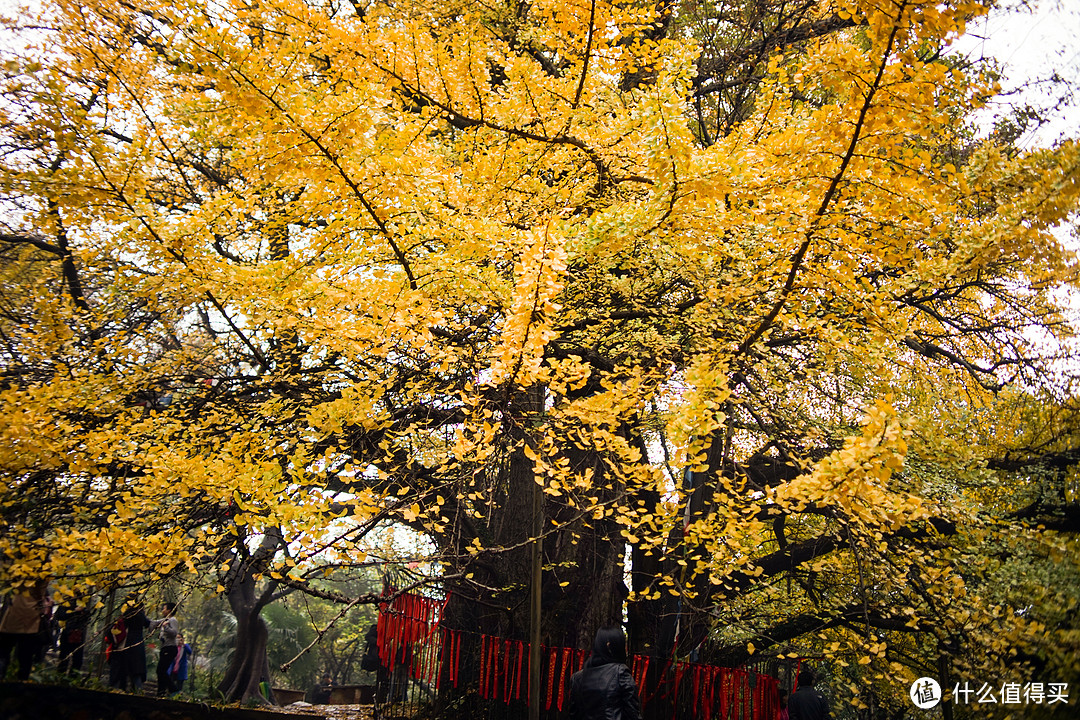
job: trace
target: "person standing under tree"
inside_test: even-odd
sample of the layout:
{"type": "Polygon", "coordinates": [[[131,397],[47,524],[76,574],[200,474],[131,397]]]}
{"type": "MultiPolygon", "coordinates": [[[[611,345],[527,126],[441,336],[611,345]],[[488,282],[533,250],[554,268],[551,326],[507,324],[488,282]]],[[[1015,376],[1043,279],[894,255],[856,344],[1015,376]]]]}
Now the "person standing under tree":
{"type": "Polygon", "coordinates": [[[571,676],[568,717],[572,720],[640,720],[641,710],[636,684],[626,664],[626,636],[618,626],[598,629],[594,642],[592,654],[582,670],[571,676]]]}
{"type": "Polygon", "coordinates": [[[121,614],[112,625],[106,637],[107,652],[110,668],[109,686],[123,690],[127,689],[129,682],[132,691],[137,692],[141,689],[146,677],[146,659],[144,633],[150,622],[137,595],[133,593],[127,596],[121,608],[121,614]]]}
{"type": "Polygon", "coordinates": [[[77,595],[59,607],[56,618],[60,628],[58,654],[58,671],[63,674],[76,673],[81,670],[83,663],[84,647],[87,637],[87,629],[90,617],[90,610],[86,601],[77,595]]]}
{"type": "Polygon", "coordinates": [[[0,680],[5,676],[13,650],[18,668],[16,676],[19,680],[28,680],[42,640],[43,632],[50,619],[47,613],[49,606],[46,580],[41,580],[28,589],[15,592],[0,606],[0,680]]]}
{"type": "Polygon", "coordinates": [[[177,604],[173,602],[165,602],[162,608],[163,618],[152,621],[151,627],[159,630],[160,648],[159,658],[156,670],[157,680],[157,695],[162,696],[174,694],[177,690],[174,684],[172,674],[172,667],[177,658],[178,652],[179,623],[175,615],[177,604]]]}
{"type": "Polygon", "coordinates": [[[189,661],[194,652],[190,644],[185,643],[183,636],[178,634],[176,640],[177,653],[170,670],[175,694],[181,692],[184,684],[188,677],[189,669],[189,661]]]}
{"type": "Polygon", "coordinates": [[[813,670],[805,669],[798,674],[798,689],[789,696],[787,707],[790,720],[832,720],[827,700],[814,686],[816,678],[813,670]]]}

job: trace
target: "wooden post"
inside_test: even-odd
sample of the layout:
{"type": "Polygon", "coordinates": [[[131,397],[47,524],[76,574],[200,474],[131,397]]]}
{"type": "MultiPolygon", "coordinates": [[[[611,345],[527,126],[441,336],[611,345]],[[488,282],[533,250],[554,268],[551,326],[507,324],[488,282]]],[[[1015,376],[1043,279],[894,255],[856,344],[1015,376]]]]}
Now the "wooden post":
{"type": "Polygon", "coordinates": [[[531,563],[532,574],[531,587],[529,676],[529,720],[539,720],[541,705],[541,610],[543,509],[543,499],[542,476],[536,475],[533,489],[531,563]]]}

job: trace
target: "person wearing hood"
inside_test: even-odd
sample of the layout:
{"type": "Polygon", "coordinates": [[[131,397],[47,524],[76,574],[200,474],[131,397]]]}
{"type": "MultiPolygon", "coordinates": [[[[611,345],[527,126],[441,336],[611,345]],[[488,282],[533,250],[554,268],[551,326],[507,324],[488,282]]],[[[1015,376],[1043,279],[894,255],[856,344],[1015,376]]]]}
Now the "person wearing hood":
{"type": "Polygon", "coordinates": [[[570,683],[569,720],[640,720],[641,710],[636,684],[626,664],[626,637],[620,627],[607,627],[598,630],[594,642],[592,654],[582,670],[572,675],[570,683]]]}
{"type": "Polygon", "coordinates": [[[828,720],[832,718],[827,700],[814,686],[817,678],[815,672],[805,667],[798,673],[798,689],[789,696],[787,706],[790,720],[828,720]]]}

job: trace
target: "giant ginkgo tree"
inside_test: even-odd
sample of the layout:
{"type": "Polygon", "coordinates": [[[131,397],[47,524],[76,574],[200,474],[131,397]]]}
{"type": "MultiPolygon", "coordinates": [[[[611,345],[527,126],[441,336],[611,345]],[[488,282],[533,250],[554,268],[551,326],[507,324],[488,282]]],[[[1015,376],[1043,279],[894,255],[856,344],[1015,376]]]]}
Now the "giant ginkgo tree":
{"type": "Polygon", "coordinates": [[[596,626],[627,619],[634,652],[736,663],[784,654],[832,657],[843,702],[873,708],[904,702],[910,680],[948,665],[957,676],[1076,680],[1076,567],[1078,424],[1067,300],[1077,281],[1076,259],[1056,233],[1078,206],[1080,149],[1072,140],[1028,152],[973,131],[969,116],[996,92],[993,75],[947,52],[984,3],[911,0],[682,2],[388,3],[299,0],[60,0],[13,19],[3,87],[2,367],[3,580],[41,576],[106,585],[185,571],[218,581],[237,611],[240,651],[223,689],[237,699],[255,695],[267,661],[259,610],[283,592],[312,591],[310,558],[359,564],[358,538],[391,522],[416,529],[450,599],[445,622],[524,639],[529,620],[530,547],[542,538],[544,642],[587,646],[596,626]]]}

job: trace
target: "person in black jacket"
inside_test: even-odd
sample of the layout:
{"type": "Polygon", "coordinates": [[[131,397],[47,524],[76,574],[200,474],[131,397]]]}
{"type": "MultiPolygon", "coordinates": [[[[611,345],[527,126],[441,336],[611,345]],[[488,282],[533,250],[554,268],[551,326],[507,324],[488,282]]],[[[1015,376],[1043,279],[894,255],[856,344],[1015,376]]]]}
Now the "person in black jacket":
{"type": "Polygon", "coordinates": [[[816,678],[812,670],[804,669],[798,674],[798,689],[788,697],[789,720],[832,720],[828,704],[824,696],[813,687],[816,678]]]}
{"type": "Polygon", "coordinates": [[[571,676],[569,700],[569,720],[640,720],[641,710],[636,685],[626,663],[626,639],[621,627],[608,627],[598,630],[594,642],[592,654],[582,670],[571,676]]]}
{"type": "Polygon", "coordinates": [[[109,686],[126,690],[130,681],[132,692],[140,692],[146,679],[147,661],[144,634],[150,623],[139,597],[133,593],[128,595],[121,608],[121,614],[110,629],[107,641],[111,645],[108,653],[110,668],[109,686]]]}

